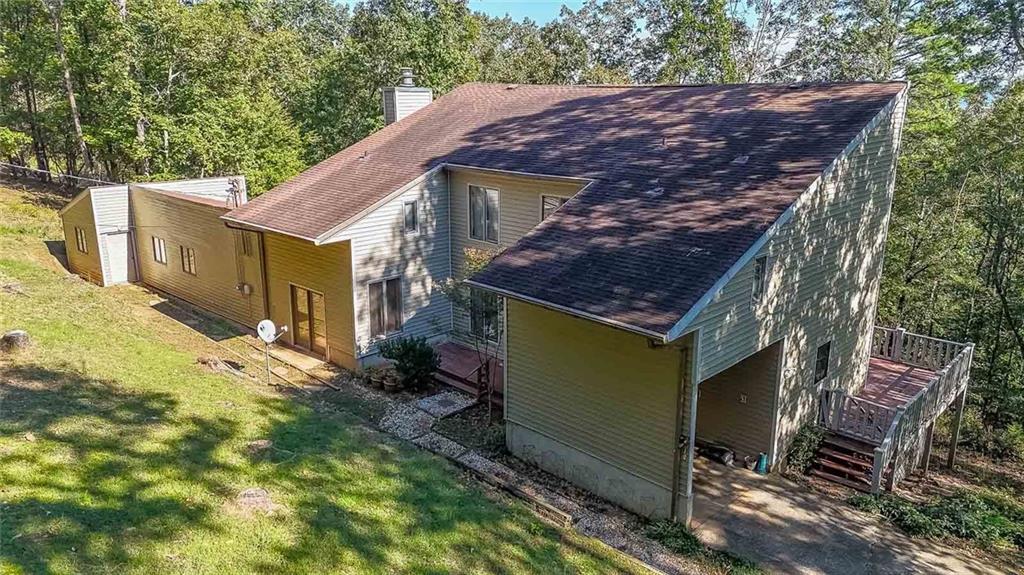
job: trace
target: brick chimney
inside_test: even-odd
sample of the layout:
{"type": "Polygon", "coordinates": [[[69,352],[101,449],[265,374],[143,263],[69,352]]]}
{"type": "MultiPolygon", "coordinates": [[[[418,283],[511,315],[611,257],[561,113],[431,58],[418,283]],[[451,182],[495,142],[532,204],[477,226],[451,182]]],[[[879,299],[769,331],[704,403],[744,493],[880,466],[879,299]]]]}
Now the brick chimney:
{"type": "Polygon", "coordinates": [[[407,116],[426,106],[432,102],[432,91],[429,87],[416,87],[412,68],[404,67],[401,71],[401,76],[397,86],[382,88],[383,107],[385,123],[390,124],[401,120],[407,116]]]}

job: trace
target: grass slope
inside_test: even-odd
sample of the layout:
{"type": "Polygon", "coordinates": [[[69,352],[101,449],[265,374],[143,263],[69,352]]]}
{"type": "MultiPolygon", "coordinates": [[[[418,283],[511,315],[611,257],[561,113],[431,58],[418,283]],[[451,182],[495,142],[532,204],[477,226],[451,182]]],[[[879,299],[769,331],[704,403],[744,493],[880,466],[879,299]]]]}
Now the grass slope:
{"type": "Polygon", "coordinates": [[[49,253],[46,242],[62,239],[52,199],[37,191],[16,191],[0,183],[0,330],[27,329],[35,341],[30,350],[0,363],[0,573],[524,573],[605,573],[646,571],[592,540],[542,524],[522,506],[487,493],[439,459],[389,439],[363,426],[356,417],[284,395],[252,382],[211,373],[195,363],[197,355],[211,351],[209,341],[150,308],[146,291],[130,286],[101,289],[68,275],[49,253]],[[237,492],[250,487],[266,488],[281,508],[270,516],[243,513],[232,503],[237,492]],[[274,441],[274,448],[260,455],[249,454],[247,442],[263,438],[274,441]]]}

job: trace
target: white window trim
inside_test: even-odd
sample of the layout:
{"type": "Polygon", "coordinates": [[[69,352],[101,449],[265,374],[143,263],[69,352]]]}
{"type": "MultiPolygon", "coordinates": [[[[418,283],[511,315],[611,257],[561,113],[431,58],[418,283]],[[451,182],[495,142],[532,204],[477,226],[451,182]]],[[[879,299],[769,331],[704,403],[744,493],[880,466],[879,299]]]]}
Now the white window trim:
{"type": "Polygon", "coordinates": [[[750,299],[752,307],[758,308],[764,305],[768,298],[768,293],[772,275],[772,258],[767,254],[763,254],[756,257],[751,261],[752,271],[752,275],[750,289],[750,299]],[[764,276],[760,294],[756,294],[756,289],[759,279],[757,273],[757,262],[764,260],[764,276]]]}
{"type": "Polygon", "coordinates": [[[151,236],[151,246],[153,254],[153,260],[160,265],[167,266],[167,262],[166,243],[164,239],[158,236],[151,236]],[[161,249],[157,250],[158,242],[161,249]],[[159,256],[162,255],[162,260],[159,256]]]}
{"type": "Polygon", "coordinates": [[[541,222],[545,220],[544,215],[544,198],[556,198],[564,200],[562,205],[554,211],[560,210],[564,203],[571,199],[572,196],[566,196],[555,194],[541,194],[539,197],[539,221],[541,222]]]}
{"type": "MultiPolygon", "coordinates": [[[[500,188],[473,183],[467,183],[466,203],[467,209],[467,238],[472,241],[484,243],[492,245],[501,245],[501,201],[502,193],[500,188]],[[496,229],[497,227],[497,240],[493,241],[485,239],[480,239],[472,237],[471,233],[472,229],[472,211],[471,190],[474,186],[485,191],[485,207],[486,205],[486,192],[490,190],[497,192],[498,196],[498,215],[496,229]]],[[[485,212],[485,220],[484,224],[486,229],[486,214],[485,212]]],[[[486,230],[483,235],[486,237],[486,230]]]]}
{"type": "Polygon", "coordinates": [[[373,280],[368,280],[365,284],[364,289],[367,305],[367,332],[370,343],[377,343],[404,333],[406,326],[406,308],[404,299],[405,295],[404,283],[401,274],[387,276],[373,280]],[[372,318],[371,299],[369,291],[371,285],[379,283],[384,283],[383,289],[382,293],[384,297],[384,323],[387,324],[386,281],[398,279],[399,291],[399,313],[401,320],[401,325],[399,329],[395,331],[377,335],[372,335],[372,318]]]}
{"type": "Polygon", "coordinates": [[[76,248],[79,252],[84,254],[88,254],[88,244],[85,229],[77,226],[74,227],[76,243],[76,248]]]}
{"type": "Polygon", "coordinates": [[[410,200],[405,200],[402,202],[401,219],[401,223],[403,234],[411,236],[418,235],[421,229],[421,215],[420,202],[415,199],[410,200]],[[410,204],[414,206],[415,212],[415,227],[412,229],[406,229],[406,207],[410,204]]]}
{"type": "Polygon", "coordinates": [[[812,386],[823,387],[832,377],[834,373],[833,367],[835,342],[833,337],[829,337],[819,340],[811,352],[811,376],[810,378],[812,386]],[[826,375],[816,382],[817,370],[817,366],[818,350],[827,343],[829,346],[828,360],[826,366],[826,375]]]}

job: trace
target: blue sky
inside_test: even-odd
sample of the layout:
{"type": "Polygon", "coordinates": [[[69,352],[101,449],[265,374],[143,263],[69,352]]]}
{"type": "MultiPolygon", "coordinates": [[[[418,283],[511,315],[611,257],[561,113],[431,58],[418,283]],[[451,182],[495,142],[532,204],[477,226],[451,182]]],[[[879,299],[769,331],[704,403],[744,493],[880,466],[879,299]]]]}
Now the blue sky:
{"type": "Polygon", "coordinates": [[[558,16],[563,5],[575,10],[581,7],[583,0],[529,0],[513,1],[491,0],[470,0],[469,5],[471,9],[495,16],[503,16],[507,14],[518,21],[524,18],[529,18],[541,24],[547,23],[558,16]]]}

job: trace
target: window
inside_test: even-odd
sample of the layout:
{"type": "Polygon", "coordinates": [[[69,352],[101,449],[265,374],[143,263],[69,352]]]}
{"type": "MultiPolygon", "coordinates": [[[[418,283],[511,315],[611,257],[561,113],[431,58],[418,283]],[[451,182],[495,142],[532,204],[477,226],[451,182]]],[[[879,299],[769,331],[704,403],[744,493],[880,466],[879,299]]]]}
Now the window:
{"type": "Polygon", "coordinates": [[[166,265],[167,259],[165,239],[154,236],[151,239],[152,243],[153,257],[156,262],[166,265]]]}
{"type": "Polygon", "coordinates": [[[472,334],[477,337],[485,338],[490,341],[498,340],[499,324],[499,301],[497,295],[488,291],[473,289],[471,293],[470,306],[470,326],[472,334]]]}
{"type": "Polygon", "coordinates": [[[767,282],[768,260],[767,256],[759,256],[754,261],[754,270],[752,290],[752,301],[757,303],[762,301],[766,292],[767,282]]]}
{"type": "Polygon", "coordinates": [[[196,258],[194,248],[188,248],[184,246],[181,246],[182,270],[187,273],[193,275],[197,275],[196,258]]]}
{"type": "Polygon", "coordinates": [[[823,380],[828,376],[830,360],[830,351],[831,343],[830,341],[820,345],[817,349],[814,370],[814,382],[817,383],[823,380]]]}
{"type": "Polygon", "coordinates": [[[403,225],[405,233],[416,233],[418,230],[418,204],[414,201],[410,201],[403,204],[403,225]]]}
{"type": "Polygon", "coordinates": [[[469,190],[470,218],[470,238],[494,243],[498,243],[499,199],[499,190],[491,189],[470,185],[469,190]]]}
{"type": "Polygon", "coordinates": [[[568,201],[568,198],[553,196],[541,196],[541,221],[546,219],[568,201]]]}
{"type": "Polygon", "coordinates": [[[400,277],[384,280],[368,284],[370,327],[371,337],[382,337],[400,331],[403,323],[402,316],[401,285],[400,277]]]}
{"type": "Polygon", "coordinates": [[[88,253],[88,247],[87,243],[85,230],[76,226],[74,229],[75,230],[76,246],[78,251],[82,253],[88,253]]]}

